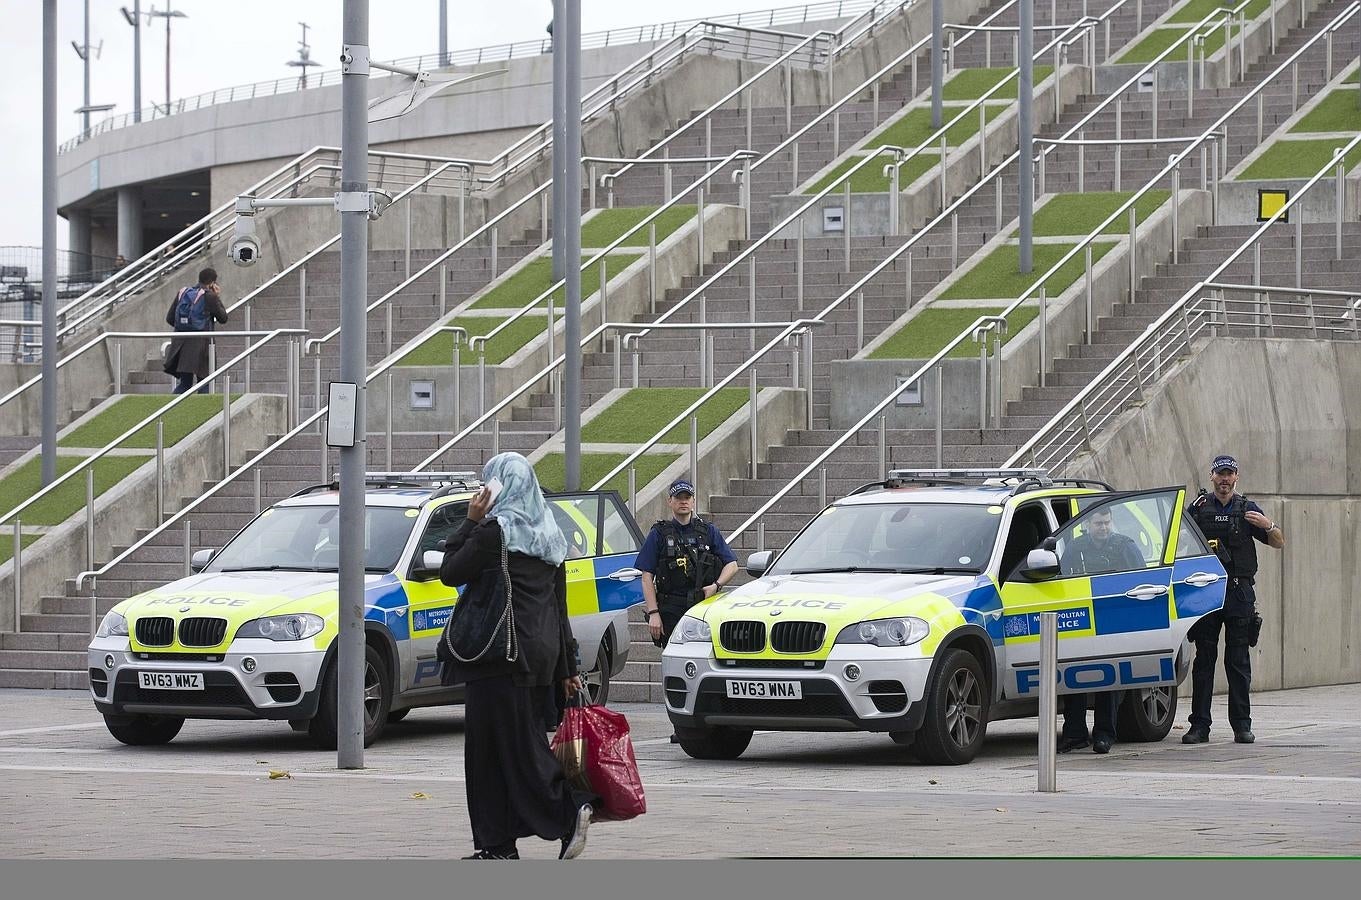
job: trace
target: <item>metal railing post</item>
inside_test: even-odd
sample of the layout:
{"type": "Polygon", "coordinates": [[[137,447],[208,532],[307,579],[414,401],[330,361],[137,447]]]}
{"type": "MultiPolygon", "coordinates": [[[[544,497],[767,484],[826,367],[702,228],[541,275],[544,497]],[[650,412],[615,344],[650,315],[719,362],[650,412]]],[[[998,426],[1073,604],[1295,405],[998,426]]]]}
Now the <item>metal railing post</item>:
{"type": "MultiPolygon", "coordinates": [[[[314,403],[313,412],[315,413],[320,411],[322,407],[321,402],[321,389],[322,363],[320,353],[319,349],[314,360],[314,403]]],[[[319,434],[324,432],[323,423],[319,418],[317,425],[319,434]]]]}
{"type": "Polygon", "coordinates": [[[1056,775],[1057,659],[1057,612],[1041,612],[1040,617],[1040,637],[1038,787],[1038,792],[1057,792],[1056,775]]]}
{"type": "Polygon", "coordinates": [[[1039,291],[1039,353],[1040,357],[1039,378],[1039,387],[1047,387],[1048,348],[1047,343],[1047,291],[1045,286],[1041,285],[1039,291]]]}
{"type": "Polygon", "coordinates": [[[1335,258],[1341,260],[1343,249],[1343,226],[1345,199],[1345,166],[1340,149],[1335,151],[1334,157],[1337,161],[1335,172],[1335,258]]]}
{"type": "Polygon", "coordinates": [[[1177,264],[1179,257],[1180,232],[1179,227],[1180,165],[1175,165],[1171,171],[1172,187],[1171,220],[1172,236],[1172,251],[1171,256],[1173,264],[1177,264]]]}
{"type": "Polygon", "coordinates": [[[616,331],[613,337],[614,341],[613,378],[613,384],[614,388],[618,389],[622,387],[622,334],[616,331]]]}
{"type": "Polygon", "coordinates": [[[628,470],[628,479],[627,483],[628,489],[628,507],[631,513],[636,514],[637,510],[636,499],[637,495],[636,488],[636,466],[631,465],[628,470]]]}
{"type": "Polygon", "coordinates": [[[1138,276],[1136,259],[1137,241],[1136,231],[1137,233],[1136,211],[1133,205],[1128,212],[1128,239],[1129,243],[1128,254],[1129,302],[1134,302],[1138,276]]]}
{"type": "Polygon", "coordinates": [[[13,616],[15,633],[21,633],[22,607],[22,524],[21,520],[15,519],[13,529],[13,545],[12,549],[13,571],[12,579],[13,589],[13,616]]]}
{"type": "Polygon", "coordinates": [[[749,370],[749,424],[750,476],[753,480],[757,478],[757,459],[759,451],[758,408],[758,391],[756,366],[753,364],[749,370]]]}
{"type": "Polygon", "coordinates": [[[900,170],[896,161],[890,166],[889,181],[889,234],[895,236],[900,233],[900,170]]]}
{"type": "Polygon", "coordinates": [[[845,271],[849,273],[851,269],[851,233],[852,219],[851,210],[852,196],[850,179],[847,179],[844,186],[843,196],[844,200],[843,221],[843,238],[845,271]]]}
{"type": "Polygon", "coordinates": [[[94,468],[92,464],[86,471],[86,501],[85,506],[86,518],[86,570],[92,570],[95,566],[95,509],[94,468]]]}
{"type": "Polygon", "coordinates": [[[935,436],[936,466],[939,468],[943,467],[943,382],[944,370],[943,363],[936,365],[935,374],[935,436]]]}
{"type": "Polygon", "coordinates": [[[303,329],[307,329],[307,265],[302,265],[299,270],[299,327],[303,329]]]}
{"type": "Polygon", "coordinates": [[[857,350],[863,350],[864,346],[864,290],[857,292],[856,309],[856,332],[857,350]]]}
{"type": "MultiPolygon", "coordinates": [[[[121,382],[122,372],[122,347],[120,342],[113,340],[113,393],[116,397],[122,394],[121,382]]],[[[247,357],[247,364],[249,364],[249,357],[247,357]]]]}
{"type": "Polygon", "coordinates": [[[231,401],[231,380],[229,374],[223,373],[223,421],[222,425],[223,441],[223,460],[224,466],[223,475],[224,479],[231,474],[231,417],[230,413],[231,401]]]}
{"type": "Polygon", "coordinates": [[[1077,146],[1078,156],[1077,187],[1078,193],[1085,193],[1085,144],[1080,142],[1085,140],[1085,130],[1079,130],[1078,135],[1079,142],[1077,146]]]}
{"type": "Polygon", "coordinates": [[[913,277],[913,253],[909,249],[905,254],[905,274],[904,278],[905,296],[905,309],[912,307],[913,277]]]}
{"type": "Polygon", "coordinates": [[[439,311],[440,321],[447,315],[447,263],[441,262],[438,268],[439,288],[438,294],[439,300],[439,311]]]}
{"type": "MultiPolygon", "coordinates": [[[[608,314],[608,286],[607,257],[603,257],[598,266],[599,278],[599,314],[601,323],[609,321],[608,314]]],[[[601,338],[601,347],[602,353],[606,348],[606,336],[602,331],[601,338]]]]}
{"type": "Polygon", "coordinates": [[[1122,191],[1122,116],[1123,98],[1117,98],[1115,104],[1115,134],[1114,157],[1114,191],[1122,191]]]}
{"type": "Polygon", "coordinates": [[[691,415],[689,426],[689,457],[690,479],[698,497],[699,493],[698,458],[699,458],[698,447],[699,440],[698,435],[698,416],[691,415]]]}
{"type": "Polygon", "coordinates": [[[705,193],[703,187],[696,190],[697,206],[697,211],[698,275],[702,276],[706,258],[705,235],[705,193]]]}
{"type": "Polygon", "coordinates": [[[806,427],[812,430],[814,421],[814,383],[813,379],[814,369],[814,351],[813,328],[809,327],[803,332],[803,363],[805,371],[803,382],[805,397],[806,427]]]}
{"type": "Polygon", "coordinates": [[[979,424],[980,430],[986,429],[987,425],[987,335],[985,331],[982,335],[975,332],[974,337],[979,343],[979,424]]]}
{"type": "Polygon", "coordinates": [[[155,461],[156,467],[156,506],[157,514],[155,523],[159,526],[164,520],[165,515],[164,492],[164,421],[158,418],[156,425],[155,461]]]}
{"type": "Polygon", "coordinates": [[[499,443],[499,417],[493,416],[491,420],[491,452],[492,456],[500,454],[499,443]]]}
{"type": "Polygon", "coordinates": [[[186,577],[192,574],[192,528],[191,521],[186,519],[184,523],[183,536],[183,568],[184,576],[186,577]]]}
{"type": "Polygon", "coordinates": [[[878,439],[878,474],[887,476],[887,415],[881,415],[879,420],[878,439]]]}
{"type": "Polygon", "coordinates": [[[1084,250],[1084,275],[1085,317],[1084,344],[1091,345],[1094,326],[1093,296],[1092,249],[1089,244],[1084,250]]]}
{"type": "Polygon", "coordinates": [[[804,280],[805,258],[805,237],[803,228],[804,224],[801,219],[797,224],[798,229],[796,241],[796,309],[801,312],[804,310],[804,280]]]}
{"type": "Polygon", "coordinates": [[[495,279],[498,274],[499,231],[498,226],[493,226],[490,230],[490,258],[491,278],[495,279]]]}
{"type": "Polygon", "coordinates": [[[1199,41],[1195,39],[1187,40],[1187,57],[1186,80],[1187,84],[1186,95],[1187,108],[1186,112],[1187,118],[1194,115],[1194,103],[1195,73],[1194,68],[1195,48],[1199,41]]]}
{"type": "Polygon", "coordinates": [[[455,332],[452,353],[452,422],[455,434],[461,429],[462,418],[461,413],[461,345],[460,336],[455,332]]]}
{"type": "Polygon", "coordinates": [[[254,513],[258,515],[261,509],[262,493],[262,472],[260,467],[256,466],[253,471],[253,505],[254,513]]]}
{"type": "Polygon", "coordinates": [[[705,371],[703,375],[705,387],[712,387],[715,382],[715,343],[716,337],[714,333],[710,332],[705,335],[707,348],[705,355],[705,371]]]}
{"type": "Polygon", "coordinates": [[[1303,218],[1302,214],[1295,218],[1295,282],[1294,286],[1298,288],[1302,287],[1303,238],[1303,218]]]}
{"type": "Polygon", "coordinates": [[[405,225],[404,248],[404,276],[406,280],[410,280],[413,213],[413,201],[414,195],[409,194],[405,201],[405,225]]]}
{"type": "MultiPolygon", "coordinates": [[[[655,223],[650,223],[648,231],[649,235],[648,258],[649,271],[648,282],[648,291],[649,313],[655,317],[657,296],[657,257],[656,228],[655,223]]],[[[550,353],[550,359],[554,357],[550,353]]]]}
{"type": "Polygon", "coordinates": [[[791,184],[790,188],[791,192],[796,191],[799,183],[799,145],[796,140],[791,147],[791,184]]]}
{"type": "Polygon", "coordinates": [[[386,389],[385,440],[385,471],[394,471],[392,450],[393,438],[393,423],[395,399],[393,374],[390,370],[385,374],[386,389]]]}
{"type": "Polygon", "coordinates": [[[819,469],[819,486],[818,490],[819,506],[821,509],[827,505],[827,471],[825,466],[819,469]]]}
{"type": "Polygon", "coordinates": [[[1002,406],[1002,361],[1000,357],[1003,344],[1003,328],[998,328],[995,333],[993,351],[992,382],[991,390],[992,424],[994,428],[1001,428],[1002,406]]]}
{"type": "Polygon", "coordinates": [[[1151,98],[1151,136],[1154,140],[1158,138],[1158,118],[1159,96],[1159,86],[1160,80],[1158,76],[1158,69],[1155,67],[1152,71],[1151,98]]]}

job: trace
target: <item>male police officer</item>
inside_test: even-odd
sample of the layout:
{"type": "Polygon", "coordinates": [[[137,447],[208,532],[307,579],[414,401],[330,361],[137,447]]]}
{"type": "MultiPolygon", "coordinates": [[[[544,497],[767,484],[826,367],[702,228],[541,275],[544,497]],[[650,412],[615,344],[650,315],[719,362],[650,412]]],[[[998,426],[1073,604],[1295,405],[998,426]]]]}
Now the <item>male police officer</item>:
{"type": "Polygon", "coordinates": [[[733,578],[738,568],[736,559],[717,527],[694,514],[694,487],[687,479],[677,479],[669,486],[667,503],[674,518],[655,522],[638,554],[635,565],[643,574],[641,579],[648,625],[653,640],[660,645],[668,639],[680,619],[691,606],[715,594],[733,578]]]}
{"type": "MultiPolygon", "coordinates": [[[[1107,508],[1093,511],[1082,534],[1070,542],[1063,555],[1060,568],[1064,575],[1111,573],[1138,570],[1145,567],[1145,561],[1136,542],[1128,536],[1114,531],[1111,511],[1107,508]]],[[[1116,736],[1116,716],[1121,693],[1114,691],[1099,691],[1094,698],[1094,717],[1090,740],[1094,753],[1107,754],[1116,736]]],[[[1073,693],[1064,696],[1064,723],[1058,753],[1088,746],[1088,730],[1086,722],[1087,693],[1073,693]]]]}
{"type": "Polygon", "coordinates": [[[1196,643],[1196,654],[1192,672],[1192,709],[1189,720],[1191,726],[1181,741],[1188,744],[1208,742],[1211,722],[1210,710],[1221,623],[1225,634],[1225,672],[1228,683],[1229,720],[1237,743],[1252,743],[1249,691],[1251,679],[1249,647],[1255,646],[1262,622],[1256,611],[1253,583],[1258,564],[1254,539],[1279,550],[1286,545],[1280,526],[1272,522],[1257,504],[1234,492],[1239,476],[1236,458],[1223,454],[1212,461],[1213,494],[1202,491],[1187,509],[1207,538],[1229,575],[1223,610],[1206,614],[1193,626],[1188,636],[1196,643]]]}

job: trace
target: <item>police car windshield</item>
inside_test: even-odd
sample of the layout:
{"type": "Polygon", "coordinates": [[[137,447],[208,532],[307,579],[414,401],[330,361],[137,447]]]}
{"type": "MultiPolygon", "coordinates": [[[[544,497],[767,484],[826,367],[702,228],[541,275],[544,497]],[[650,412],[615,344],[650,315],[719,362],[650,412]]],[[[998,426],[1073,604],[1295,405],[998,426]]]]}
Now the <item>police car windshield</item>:
{"type": "MultiPolygon", "coordinates": [[[[340,564],[339,531],[339,510],[336,505],[285,506],[268,509],[253,521],[213,559],[206,572],[239,571],[273,571],[280,570],[337,572],[340,564]]],[[[394,569],[416,519],[411,510],[399,507],[367,507],[365,513],[364,567],[367,572],[388,572],[394,569]]]]}
{"type": "Polygon", "coordinates": [[[801,574],[833,572],[978,573],[985,567],[993,546],[1001,516],[999,507],[955,504],[896,504],[851,505],[830,507],[796,538],[767,574],[801,574]]]}

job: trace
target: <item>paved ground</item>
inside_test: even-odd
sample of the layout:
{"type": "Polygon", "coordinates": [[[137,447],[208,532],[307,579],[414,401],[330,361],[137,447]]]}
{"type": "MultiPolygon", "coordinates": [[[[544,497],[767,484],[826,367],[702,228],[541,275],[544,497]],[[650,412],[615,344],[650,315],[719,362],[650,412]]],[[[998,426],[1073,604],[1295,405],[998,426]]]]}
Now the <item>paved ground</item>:
{"type": "MultiPolygon", "coordinates": [[[[1215,731],[1210,745],[1182,746],[1180,726],[1160,745],[1118,745],[1106,758],[1084,751],[1059,757],[1059,794],[1036,794],[1034,720],[995,723],[982,757],[967,767],[930,767],[914,762],[908,751],[877,735],[758,734],[742,759],[729,763],[696,763],[668,742],[669,727],[658,705],[620,704],[631,721],[650,812],[639,820],[593,826],[586,855],[599,858],[790,856],[1125,855],[1361,855],[1361,692],[1354,685],[1260,694],[1254,699],[1256,745],[1234,745],[1227,727],[1215,731]]],[[[363,772],[337,772],[334,753],[317,752],[283,723],[191,722],[170,746],[127,748],[112,740],[83,692],[0,691],[0,857],[448,857],[470,852],[462,779],[462,723],[459,709],[418,710],[367,752],[363,772]]],[[[551,857],[557,847],[530,838],[520,844],[524,856],[551,857]]],[[[1224,722],[1223,698],[1218,698],[1215,719],[1224,722]]]]}

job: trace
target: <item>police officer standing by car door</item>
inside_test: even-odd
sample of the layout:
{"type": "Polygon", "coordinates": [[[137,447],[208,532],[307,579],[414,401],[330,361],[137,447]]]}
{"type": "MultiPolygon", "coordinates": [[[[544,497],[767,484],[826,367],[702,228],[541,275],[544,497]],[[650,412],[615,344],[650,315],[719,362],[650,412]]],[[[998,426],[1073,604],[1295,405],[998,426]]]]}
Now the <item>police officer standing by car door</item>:
{"type": "Polygon", "coordinates": [[[734,577],[738,568],[736,558],[717,527],[695,515],[694,485],[684,478],[673,481],[669,487],[667,504],[672,514],[672,519],[658,521],[652,527],[637,556],[635,567],[640,570],[645,612],[651,637],[658,646],[663,646],[681,618],[690,607],[714,595],[734,577]]]}
{"type": "Polygon", "coordinates": [[[1228,684],[1229,720],[1237,743],[1253,743],[1249,694],[1251,679],[1249,648],[1257,643],[1262,621],[1255,608],[1254,580],[1258,565],[1254,539],[1279,550],[1286,546],[1281,527],[1269,519],[1257,504],[1234,492],[1240,473],[1235,457],[1220,454],[1213,461],[1211,470],[1213,493],[1201,492],[1187,510],[1204,534],[1229,575],[1223,609],[1203,616],[1187,634],[1197,645],[1192,674],[1192,710],[1189,718],[1190,728],[1181,740],[1187,744],[1208,742],[1211,722],[1210,712],[1220,628],[1224,629],[1225,672],[1228,684]]]}

